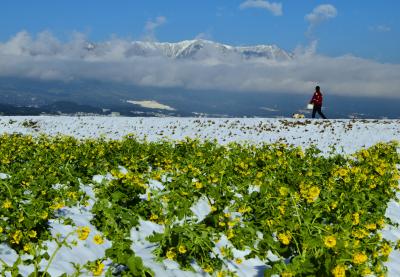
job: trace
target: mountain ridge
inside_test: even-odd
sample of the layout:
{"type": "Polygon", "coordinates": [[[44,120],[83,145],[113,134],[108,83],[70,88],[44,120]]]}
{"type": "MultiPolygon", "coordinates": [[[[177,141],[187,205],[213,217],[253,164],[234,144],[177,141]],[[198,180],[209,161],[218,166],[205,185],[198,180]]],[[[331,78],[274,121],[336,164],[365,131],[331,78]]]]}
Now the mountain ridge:
{"type": "MultiPolygon", "coordinates": [[[[292,59],[294,55],[284,50],[273,44],[269,45],[239,46],[234,46],[220,43],[208,40],[198,39],[192,40],[185,40],[177,42],[134,41],[132,41],[125,45],[125,53],[127,57],[140,56],[146,57],[155,56],[163,56],[175,59],[195,59],[213,58],[217,59],[230,58],[235,58],[250,59],[261,58],[271,60],[288,60],[292,59]]],[[[86,50],[94,54],[106,52],[111,46],[109,42],[96,44],[97,43],[88,42],[86,46],[86,50]]]]}

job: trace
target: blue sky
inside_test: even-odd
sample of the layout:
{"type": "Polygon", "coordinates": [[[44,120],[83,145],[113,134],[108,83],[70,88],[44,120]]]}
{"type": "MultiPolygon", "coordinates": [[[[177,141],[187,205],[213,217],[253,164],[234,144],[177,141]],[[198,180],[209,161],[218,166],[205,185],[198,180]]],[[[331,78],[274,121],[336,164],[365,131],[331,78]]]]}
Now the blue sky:
{"type": "Polygon", "coordinates": [[[349,54],[385,63],[400,63],[400,22],[398,15],[400,8],[400,0],[342,0],[338,1],[296,0],[265,1],[261,0],[247,0],[247,2],[259,2],[281,4],[281,13],[277,14],[270,10],[252,5],[243,6],[246,0],[204,0],[200,1],[168,0],[120,0],[116,1],[106,0],[71,0],[65,1],[43,0],[38,1],[26,0],[2,0],[0,4],[0,41],[6,41],[24,29],[32,35],[48,30],[61,39],[68,39],[74,31],[85,33],[92,41],[104,41],[114,35],[126,39],[141,40],[150,34],[159,41],[177,41],[199,37],[234,45],[275,44],[288,51],[292,51],[300,45],[307,46],[312,39],[318,40],[318,53],[333,57],[349,54]],[[310,24],[304,17],[320,4],[329,4],[335,8],[337,12],[335,16],[322,21],[313,29],[312,33],[306,34],[310,24]]]}

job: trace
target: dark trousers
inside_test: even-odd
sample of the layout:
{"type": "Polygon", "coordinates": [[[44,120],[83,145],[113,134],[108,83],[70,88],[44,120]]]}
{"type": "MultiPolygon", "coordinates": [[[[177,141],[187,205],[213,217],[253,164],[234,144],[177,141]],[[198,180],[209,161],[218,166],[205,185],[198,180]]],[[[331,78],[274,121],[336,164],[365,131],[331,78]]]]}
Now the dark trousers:
{"type": "Polygon", "coordinates": [[[315,103],[313,109],[312,114],[312,118],[315,118],[315,115],[317,111],[319,115],[324,119],[326,119],[325,115],[323,114],[321,108],[323,107],[319,105],[315,105],[315,103]]]}

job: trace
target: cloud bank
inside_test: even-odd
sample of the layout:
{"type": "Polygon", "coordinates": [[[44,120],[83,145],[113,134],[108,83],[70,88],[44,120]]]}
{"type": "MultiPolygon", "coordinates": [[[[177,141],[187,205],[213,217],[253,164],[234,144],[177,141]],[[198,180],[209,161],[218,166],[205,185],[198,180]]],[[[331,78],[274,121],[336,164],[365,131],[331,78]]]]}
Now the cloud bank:
{"type": "Polygon", "coordinates": [[[400,98],[400,64],[386,64],[349,55],[336,57],[319,56],[315,51],[316,44],[311,48],[297,49],[291,59],[281,60],[263,58],[255,59],[243,59],[233,56],[228,56],[222,59],[213,52],[201,59],[175,59],[160,55],[144,56],[132,55],[134,43],[123,39],[114,39],[96,43],[95,48],[91,50],[84,35],[78,33],[69,41],[63,42],[46,32],[33,37],[26,32],[20,32],[10,39],[0,44],[0,77],[22,77],[43,80],[56,80],[67,82],[78,80],[92,80],[111,81],[142,86],[148,86],[202,90],[214,90],[269,93],[290,93],[309,94],[318,83],[326,93],[340,95],[392,97],[400,98]]]}
{"type": "Polygon", "coordinates": [[[240,5],[240,9],[255,8],[259,8],[264,9],[270,12],[274,15],[276,16],[280,16],[283,14],[282,9],[282,4],[280,3],[271,2],[262,0],[247,0],[240,5]]]}

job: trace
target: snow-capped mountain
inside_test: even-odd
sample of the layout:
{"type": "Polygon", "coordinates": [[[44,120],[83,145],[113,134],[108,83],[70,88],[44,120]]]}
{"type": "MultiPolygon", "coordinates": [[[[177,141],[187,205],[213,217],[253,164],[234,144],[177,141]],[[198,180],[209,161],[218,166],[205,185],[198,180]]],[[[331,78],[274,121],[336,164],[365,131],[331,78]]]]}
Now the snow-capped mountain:
{"type": "MultiPolygon", "coordinates": [[[[124,49],[124,53],[126,57],[141,56],[147,57],[152,56],[163,56],[175,59],[192,59],[196,60],[209,59],[221,60],[230,59],[254,59],[283,60],[288,60],[292,58],[293,55],[274,45],[240,46],[232,46],[211,41],[198,39],[196,40],[187,40],[175,43],[163,42],[135,41],[121,45],[124,49]]],[[[101,53],[107,52],[107,49],[111,49],[111,44],[98,44],[88,43],[87,50],[92,51],[94,55],[96,52],[101,53]]]]}

